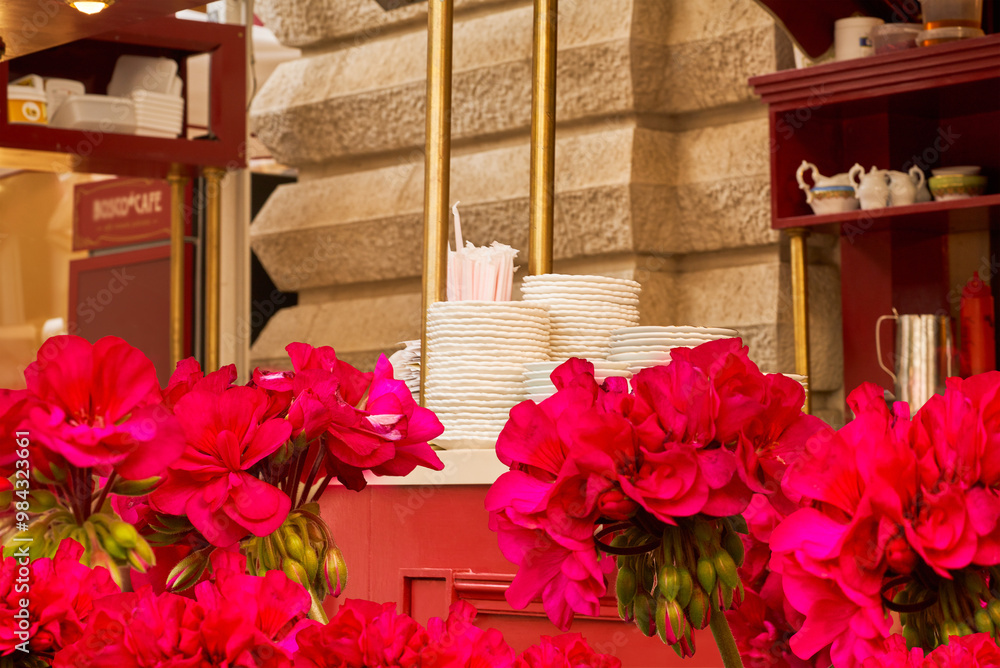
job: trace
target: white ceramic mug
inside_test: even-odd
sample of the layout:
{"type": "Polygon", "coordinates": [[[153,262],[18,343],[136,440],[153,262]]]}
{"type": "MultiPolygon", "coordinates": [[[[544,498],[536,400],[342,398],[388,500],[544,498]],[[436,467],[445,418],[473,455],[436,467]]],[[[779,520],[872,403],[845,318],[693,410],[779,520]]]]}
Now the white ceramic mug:
{"type": "Polygon", "coordinates": [[[871,32],[874,27],[885,23],[882,19],[870,17],[849,17],[835,21],[835,61],[841,61],[869,56],[874,54],[874,48],[871,36],[871,32]]]}

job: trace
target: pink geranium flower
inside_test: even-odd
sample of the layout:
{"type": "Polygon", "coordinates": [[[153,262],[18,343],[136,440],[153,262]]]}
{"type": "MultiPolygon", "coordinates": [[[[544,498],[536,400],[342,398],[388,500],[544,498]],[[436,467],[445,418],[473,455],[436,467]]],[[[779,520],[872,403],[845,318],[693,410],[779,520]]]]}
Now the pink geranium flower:
{"type": "Polygon", "coordinates": [[[203,582],[196,587],[194,600],[169,593],[155,595],[149,586],[135,592],[106,597],[98,602],[79,640],[56,655],[54,667],[73,668],[82,664],[99,668],[149,668],[217,666],[227,668],[291,668],[296,634],[311,624],[304,619],[309,606],[309,595],[301,586],[288,580],[282,572],[270,571],[264,578],[245,575],[245,559],[227,554],[217,554],[213,556],[214,582],[203,582]]]}
{"type": "Polygon", "coordinates": [[[50,657],[61,648],[78,640],[96,601],[100,598],[120,592],[105,568],[90,569],[79,562],[84,548],[78,543],[69,539],[62,541],[54,558],[36,559],[30,563],[30,577],[21,578],[19,557],[15,556],[3,558],[0,567],[0,656],[21,655],[21,649],[35,656],[50,657]],[[18,617],[23,609],[21,601],[27,601],[27,629],[22,626],[18,617]]]}
{"type": "Polygon", "coordinates": [[[42,446],[39,464],[42,470],[50,472],[49,465],[64,462],[79,468],[93,468],[99,475],[108,476],[113,471],[127,479],[142,479],[158,475],[184,451],[183,434],[174,416],[162,403],[162,396],[152,363],[137,349],[117,337],[104,337],[94,345],[77,336],[58,336],[48,339],[39,349],[37,358],[25,371],[28,393],[33,400],[24,405],[34,440],[42,446]]]}
{"type": "Polygon", "coordinates": [[[621,661],[612,655],[601,654],[592,649],[581,634],[565,634],[556,637],[542,636],[539,643],[530,647],[523,652],[515,664],[516,668],[621,668],[621,661]]]}
{"type": "Polygon", "coordinates": [[[290,497],[247,471],[288,441],[291,429],[287,421],[274,418],[261,420],[269,402],[261,390],[236,386],[218,394],[193,390],[178,401],[175,411],[182,421],[189,446],[182,458],[172,466],[163,484],[150,495],[150,502],[155,510],[174,515],[187,515],[191,522],[209,542],[220,547],[232,545],[247,535],[267,536],[282,524],[290,509],[290,497]]]}

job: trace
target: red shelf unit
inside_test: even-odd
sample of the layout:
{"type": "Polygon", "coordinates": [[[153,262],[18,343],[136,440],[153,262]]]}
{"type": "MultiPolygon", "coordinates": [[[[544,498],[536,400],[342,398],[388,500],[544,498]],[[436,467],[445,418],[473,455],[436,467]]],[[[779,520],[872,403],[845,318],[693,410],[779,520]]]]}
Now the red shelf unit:
{"type": "Polygon", "coordinates": [[[170,17],[150,20],[98,36],[70,43],[0,64],[0,165],[52,170],[68,170],[163,179],[172,166],[180,166],[193,175],[202,167],[240,168],[245,166],[246,98],[245,27],[181,20],[170,17]],[[179,60],[181,78],[186,78],[184,63],[188,56],[210,53],[210,137],[204,140],[170,139],[62,129],[36,125],[8,124],[6,82],[27,73],[83,80],[89,93],[104,93],[118,56],[128,54],[168,57],[179,60]]]}
{"type": "MultiPolygon", "coordinates": [[[[875,347],[875,320],[895,308],[901,313],[951,313],[955,295],[968,276],[949,276],[949,235],[956,232],[989,231],[993,237],[1000,226],[1000,35],[754,77],[749,83],[769,108],[771,151],[772,223],[775,229],[804,228],[840,234],[845,384],[847,391],[868,380],[890,388],[891,380],[879,367],[875,347]],[[814,216],[794,176],[803,159],[815,164],[824,176],[846,172],[855,164],[904,171],[916,163],[929,177],[931,168],[956,165],[980,165],[989,182],[985,195],[971,199],[814,216]]],[[[882,341],[888,360],[895,353],[890,328],[885,328],[882,341]]]]}

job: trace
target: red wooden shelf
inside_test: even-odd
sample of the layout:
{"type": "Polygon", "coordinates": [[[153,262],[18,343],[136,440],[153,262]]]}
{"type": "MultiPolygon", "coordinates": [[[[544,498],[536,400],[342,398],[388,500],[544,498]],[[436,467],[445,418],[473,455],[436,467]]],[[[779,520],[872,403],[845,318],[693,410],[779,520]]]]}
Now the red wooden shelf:
{"type": "Polygon", "coordinates": [[[173,164],[194,173],[201,167],[238,168],[245,166],[246,100],[245,27],[239,26],[180,20],[171,17],[146,21],[115,31],[50,49],[0,64],[0,166],[62,171],[67,170],[156,178],[164,178],[173,164]],[[30,73],[85,81],[88,93],[104,93],[118,57],[123,54],[152,55],[178,59],[182,78],[186,77],[185,59],[191,55],[210,54],[210,137],[203,140],[169,139],[8,123],[6,81],[30,73]]]}
{"type": "Polygon", "coordinates": [[[775,219],[772,224],[775,229],[804,228],[823,228],[816,231],[839,233],[849,237],[854,233],[892,229],[920,230],[936,234],[989,230],[994,223],[990,223],[1000,212],[1000,193],[959,200],[932,202],[870,210],[858,210],[835,214],[791,216],[775,219]]]}
{"type": "Polygon", "coordinates": [[[1000,70],[1000,34],[978,38],[794,70],[789,70],[751,78],[748,82],[765,103],[777,110],[798,108],[819,102],[825,105],[898,94],[911,91],[932,89],[970,81],[996,79],[1000,70]]]}
{"type": "MultiPolygon", "coordinates": [[[[1000,112],[1000,34],[974,39],[750,78],[750,84],[770,109],[772,227],[776,229],[803,228],[840,235],[841,294],[844,352],[844,386],[848,391],[867,380],[891,389],[891,379],[880,368],[876,355],[875,321],[895,308],[901,313],[953,313],[961,287],[969,278],[964,267],[952,266],[949,244],[953,232],[988,232],[992,240],[982,257],[993,257],[1000,234],[1000,112]],[[904,171],[916,164],[929,178],[934,167],[978,165],[987,179],[987,195],[968,199],[814,216],[794,176],[802,161],[813,163],[824,176],[846,173],[854,165],[904,171]]],[[[884,328],[881,341],[887,360],[895,353],[891,328],[884,328]]]]}

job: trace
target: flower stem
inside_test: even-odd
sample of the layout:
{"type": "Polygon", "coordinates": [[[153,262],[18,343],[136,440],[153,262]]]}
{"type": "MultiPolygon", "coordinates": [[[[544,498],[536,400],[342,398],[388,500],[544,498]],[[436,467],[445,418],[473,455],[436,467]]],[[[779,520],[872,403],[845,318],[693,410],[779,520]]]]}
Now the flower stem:
{"type": "Polygon", "coordinates": [[[99,512],[104,503],[111,488],[116,479],[117,475],[117,471],[112,471],[96,503],[91,512],[94,513],[99,512]]]}
{"type": "Polygon", "coordinates": [[[744,668],[735,640],[723,611],[713,602],[710,627],[723,660],[724,668],[744,668]]]}
{"type": "Polygon", "coordinates": [[[330,622],[321,603],[310,588],[309,592],[311,600],[311,606],[307,617],[324,625],[330,622]]]}

